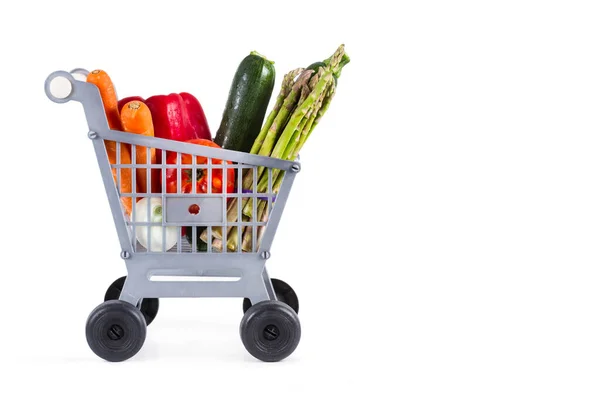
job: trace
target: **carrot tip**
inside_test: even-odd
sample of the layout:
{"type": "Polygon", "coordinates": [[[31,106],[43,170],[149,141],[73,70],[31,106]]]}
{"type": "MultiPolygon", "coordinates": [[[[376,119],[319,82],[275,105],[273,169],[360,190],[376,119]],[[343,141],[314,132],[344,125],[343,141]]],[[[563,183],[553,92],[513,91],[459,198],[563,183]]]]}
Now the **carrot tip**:
{"type": "Polygon", "coordinates": [[[128,104],[128,108],[135,110],[139,109],[140,107],[140,102],[134,101],[129,103],[128,104]]]}

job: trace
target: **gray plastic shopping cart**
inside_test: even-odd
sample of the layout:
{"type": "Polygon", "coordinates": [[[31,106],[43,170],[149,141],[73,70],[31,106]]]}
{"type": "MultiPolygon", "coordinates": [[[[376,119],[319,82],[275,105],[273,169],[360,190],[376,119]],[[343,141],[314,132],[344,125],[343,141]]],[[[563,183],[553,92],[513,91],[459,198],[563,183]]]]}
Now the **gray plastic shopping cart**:
{"type": "Polygon", "coordinates": [[[283,281],[269,278],[265,265],[270,256],[270,248],[295,177],[300,170],[300,163],[223,149],[110,130],[99,91],[95,85],[75,78],[79,75],[87,76],[87,70],[77,69],[70,72],[58,71],[49,75],[45,83],[45,94],[57,104],[73,100],[82,103],[89,129],[88,136],[92,141],[121,247],[120,255],[126,264],[127,275],[112,282],[105,295],[105,301],[95,308],[88,317],[86,331],[88,344],[95,354],[108,361],[122,361],[132,357],[142,348],[148,327],[158,312],[158,299],[174,297],[244,297],[240,334],[243,344],[250,354],[263,361],[279,361],[290,355],[299,343],[301,331],[298,315],[298,299],[292,288],[283,281]],[[208,183],[206,194],[192,184],[190,191],[182,190],[181,182],[184,176],[206,175],[208,183]],[[140,152],[154,153],[161,162],[138,164],[134,155],[140,152]],[[264,191],[257,190],[257,175],[268,173],[268,188],[264,191]],[[147,177],[147,190],[139,193],[135,185],[140,172],[147,177]],[[253,178],[252,190],[242,190],[241,181],[250,172],[253,178]],[[255,208],[251,218],[242,214],[242,203],[250,202],[255,208]],[[58,97],[54,87],[61,80],[70,89],[58,97]],[[167,190],[166,175],[176,176],[176,190],[167,190]],[[129,164],[121,159],[121,146],[126,146],[132,156],[129,164]],[[274,194],[273,179],[280,174],[283,178],[280,190],[274,194]],[[261,218],[257,217],[256,207],[260,200],[267,207],[261,218]],[[107,145],[116,146],[116,160],[111,161],[107,151],[107,145]],[[212,184],[214,175],[222,180],[221,190],[215,191],[212,184]],[[153,191],[149,182],[158,176],[161,187],[153,191]],[[123,179],[132,179],[131,191],[123,190],[123,179]],[[227,191],[228,186],[235,186],[232,192],[227,191]],[[227,184],[233,177],[235,185],[227,184]],[[242,237],[251,239],[242,243],[242,237]]]}

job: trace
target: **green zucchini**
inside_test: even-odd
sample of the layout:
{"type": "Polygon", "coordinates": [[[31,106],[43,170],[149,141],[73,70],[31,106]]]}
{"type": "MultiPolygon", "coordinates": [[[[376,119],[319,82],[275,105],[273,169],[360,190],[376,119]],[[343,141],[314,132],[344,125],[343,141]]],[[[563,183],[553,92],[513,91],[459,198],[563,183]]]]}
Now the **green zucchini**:
{"type": "MultiPolygon", "coordinates": [[[[207,244],[203,241],[202,241],[200,235],[201,237],[202,232],[207,228],[203,226],[198,226],[196,232],[197,230],[196,245],[196,251],[199,252],[207,252],[207,244]]],[[[191,246],[192,246],[193,240],[192,242],[193,228],[191,227],[185,227],[185,234],[186,238],[191,246]]]]}
{"type": "MultiPolygon", "coordinates": [[[[337,88],[337,81],[341,74],[342,68],[344,66],[350,62],[350,59],[348,55],[344,53],[341,60],[339,64],[339,69],[333,75],[336,86],[337,88]]],[[[318,72],[318,68],[321,67],[326,68],[330,61],[331,57],[323,61],[319,61],[315,62],[307,67],[306,69],[315,71],[311,76],[312,77],[314,73],[318,72]]]]}
{"type": "Polygon", "coordinates": [[[250,152],[253,144],[261,129],[274,86],[275,80],[275,72],[274,63],[256,52],[252,52],[242,60],[237,69],[232,82],[220,125],[216,134],[214,142],[223,148],[244,152],[250,152]]]}
{"type": "Polygon", "coordinates": [[[323,62],[321,61],[317,61],[307,67],[306,69],[310,69],[314,71],[315,72],[317,72],[318,68],[321,67],[326,68],[327,65],[323,62]]]}
{"type": "MultiPolygon", "coordinates": [[[[327,64],[325,62],[321,61],[317,61],[310,65],[305,69],[309,70],[313,70],[314,72],[312,75],[311,73],[311,77],[317,72],[318,72],[319,67],[327,68],[327,64]]],[[[337,84],[338,74],[333,74],[334,81],[337,88],[337,84]]]]}

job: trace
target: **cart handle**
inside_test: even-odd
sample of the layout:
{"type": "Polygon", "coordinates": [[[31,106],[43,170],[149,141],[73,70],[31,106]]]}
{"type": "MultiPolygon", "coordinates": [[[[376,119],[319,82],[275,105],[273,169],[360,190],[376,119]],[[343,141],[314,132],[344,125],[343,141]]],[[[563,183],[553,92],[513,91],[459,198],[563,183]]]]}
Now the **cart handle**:
{"type": "Polygon", "coordinates": [[[50,100],[57,103],[65,103],[71,100],[78,100],[78,94],[76,90],[76,80],[75,75],[81,75],[85,77],[90,73],[86,70],[81,68],[76,68],[69,72],[63,71],[56,71],[49,75],[45,82],[45,93],[50,100]]]}

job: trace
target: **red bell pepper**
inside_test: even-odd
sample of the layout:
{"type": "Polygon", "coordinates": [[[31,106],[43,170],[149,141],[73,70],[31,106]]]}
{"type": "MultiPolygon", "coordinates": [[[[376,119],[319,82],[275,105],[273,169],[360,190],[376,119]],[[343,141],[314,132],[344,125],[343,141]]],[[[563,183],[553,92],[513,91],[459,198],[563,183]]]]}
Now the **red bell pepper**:
{"type": "Polygon", "coordinates": [[[204,111],[199,101],[192,95],[186,92],[182,92],[180,95],[185,105],[186,112],[186,129],[193,131],[196,138],[201,139],[212,140],[212,136],[208,124],[204,111]]]}
{"type": "Polygon", "coordinates": [[[183,141],[194,139],[212,139],[206,118],[202,108],[198,100],[188,93],[177,94],[173,93],[168,95],[158,95],[147,98],[145,102],[152,114],[155,133],[156,137],[174,140],[183,141]]]}
{"type": "MultiPolygon", "coordinates": [[[[208,170],[205,168],[198,168],[196,176],[193,178],[193,169],[182,169],[180,177],[180,187],[181,193],[192,193],[194,182],[196,186],[196,193],[208,193],[208,170]]],[[[211,188],[211,193],[223,193],[223,168],[213,168],[211,176],[212,183],[211,188]]],[[[165,175],[167,193],[177,193],[177,168],[167,168],[165,175]]],[[[226,193],[233,193],[235,189],[235,168],[225,168],[227,175],[227,182],[226,193]]],[[[194,139],[186,141],[189,143],[219,148],[221,147],[210,140],[202,139],[194,139]]],[[[177,152],[172,152],[167,155],[166,164],[177,164],[177,152]]],[[[181,153],[181,164],[192,164],[192,155],[181,153]]],[[[196,164],[206,164],[208,158],[201,156],[196,156],[196,164]]],[[[214,165],[222,165],[222,160],[212,158],[210,162],[214,165]]],[[[232,164],[228,160],[226,164],[232,164]]]]}

